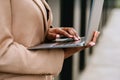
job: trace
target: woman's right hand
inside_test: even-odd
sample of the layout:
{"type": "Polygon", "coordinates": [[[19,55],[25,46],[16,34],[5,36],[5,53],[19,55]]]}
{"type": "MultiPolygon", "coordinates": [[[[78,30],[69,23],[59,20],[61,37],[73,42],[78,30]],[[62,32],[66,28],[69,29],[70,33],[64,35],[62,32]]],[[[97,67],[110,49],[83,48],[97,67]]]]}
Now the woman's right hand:
{"type": "Polygon", "coordinates": [[[67,27],[63,27],[59,28],[57,27],[53,27],[55,28],[49,28],[47,34],[46,39],[49,40],[55,40],[56,38],[60,38],[61,35],[69,38],[73,38],[75,40],[80,40],[80,38],[78,34],[74,28],[67,27]]]}

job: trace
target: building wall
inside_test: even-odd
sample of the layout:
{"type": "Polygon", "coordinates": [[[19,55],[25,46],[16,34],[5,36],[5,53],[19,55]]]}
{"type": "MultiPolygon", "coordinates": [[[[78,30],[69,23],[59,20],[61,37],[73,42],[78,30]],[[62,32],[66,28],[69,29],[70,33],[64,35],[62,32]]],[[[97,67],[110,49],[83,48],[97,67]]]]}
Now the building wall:
{"type": "MultiPolygon", "coordinates": [[[[57,27],[62,26],[62,27],[65,26],[74,27],[76,29],[80,36],[84,36],[85,34],[87,22],[91,5],[91,2],[94,0],[47,0],[53,12],[53,25],[57,27]]],[[[65,60],[62,71],[60,75],[61,76],[58,76],[56,80],[77,80],[78,77],[87,65],[89,62],[90,56],[92,56],[92,52],[93,48],[89,49],[87,49],[83,51],[77,53],[73,56],[69,58],[66,60],[65,60]]],[[[107,19],[106,18],[107,12],[106,10],[108,9],[104,9],[104,13],[102,17],[103,17],[102,20],[104,23],[104,25],[107,19]]],[[[107,8],[108,6],[109,5],[105,5],[104,8],[107,8]]],[[[106,3],[110,2],[108,1],[110,0],[106,0],[106,3]]]]}

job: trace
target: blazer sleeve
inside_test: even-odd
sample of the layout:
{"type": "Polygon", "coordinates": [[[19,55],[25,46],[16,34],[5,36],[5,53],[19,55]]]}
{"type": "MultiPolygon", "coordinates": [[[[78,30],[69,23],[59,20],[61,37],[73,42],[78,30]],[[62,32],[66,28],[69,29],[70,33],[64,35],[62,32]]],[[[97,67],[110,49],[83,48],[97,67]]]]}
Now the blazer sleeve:
{"type": "Polygon", "coordinates": [[[51,74],[55,75],[59,73],[61,70],[64,58],[64,51],[61,49],[45,50],[30,51],[24,46],[14,41],[14,38],[12,34],[12,27],[11,8],[9,0],[1,0],[0,3],[0,35],[0,72],[16,73],[21,74],[51,74]]]}

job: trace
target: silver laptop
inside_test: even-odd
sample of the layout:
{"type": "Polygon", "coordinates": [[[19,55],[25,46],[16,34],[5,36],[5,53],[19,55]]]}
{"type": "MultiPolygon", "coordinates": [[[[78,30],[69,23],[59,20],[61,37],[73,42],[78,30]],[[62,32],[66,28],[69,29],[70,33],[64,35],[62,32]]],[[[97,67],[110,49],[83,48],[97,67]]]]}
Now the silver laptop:
{"type": "Polygon", "coordinates": [[[65,48],[80,47],[85,46],[87,43],[91,41],[93,34],[93,32],[98,30],[100,21],[101,19],[102,10],[103,6],[104,0],[93,0],[92,6],[89,14],[89,18],[87,27],[86,36],[81,38],[81,40],[77,41],[75,41],[71,38],[67,38],[57,39],[48,43],[43,43],[29,48],[27,49],[33,50],[42,49],[46,49],[61,48],[65,48]]]}

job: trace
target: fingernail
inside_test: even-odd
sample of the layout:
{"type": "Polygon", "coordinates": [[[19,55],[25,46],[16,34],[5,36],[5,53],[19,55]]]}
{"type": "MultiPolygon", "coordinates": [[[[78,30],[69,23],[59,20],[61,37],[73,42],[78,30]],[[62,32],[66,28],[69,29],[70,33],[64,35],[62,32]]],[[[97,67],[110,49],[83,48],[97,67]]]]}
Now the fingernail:
{"type": "Polygon", "coordinates": [[[80,40],[76,37],[74,37],[75,40],[80,40]]]}
{"type": "Polygon", "coordinates": [[[88,43],[91,45],[89,46],[94,46],[96,44],[93,42],[88,43]]]}
{"type": "Polygon", "coordinates": [[[60,38],[60,35],[56,35],[56,38],[60,38]]]}
{"type": "Polygon", "coordinates": [[[79,36],[78,39],[81,39],[79,36]]]}

